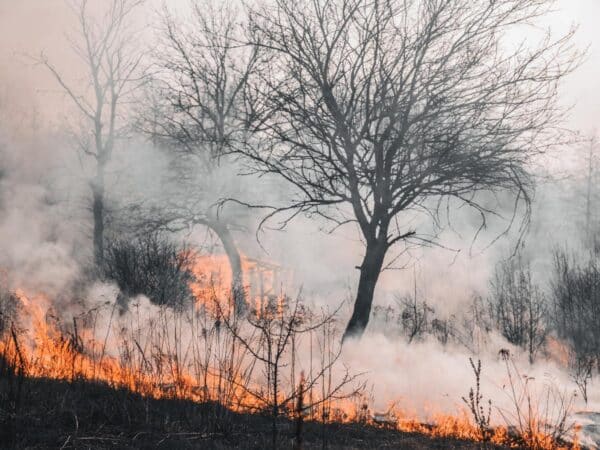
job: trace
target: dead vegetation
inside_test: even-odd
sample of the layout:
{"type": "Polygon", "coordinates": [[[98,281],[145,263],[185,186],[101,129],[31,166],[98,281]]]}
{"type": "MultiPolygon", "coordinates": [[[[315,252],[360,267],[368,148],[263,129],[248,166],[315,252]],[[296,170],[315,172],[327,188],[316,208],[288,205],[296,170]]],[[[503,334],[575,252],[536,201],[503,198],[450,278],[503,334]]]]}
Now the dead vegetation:
{"type": "MultiPolygon", "coordinates": [[[[383,415],[374,412],[362,375],[342,365],[342,340],[362,336],[369,322],[380,274],[395,267],[404,250],[433,244],[451,222],[451,210],[467,208],[482,218],[473,240],[504,207],[498,199],[506,194],[514,203],[504,234],[513,228],[522,209],[521,240],[529,223],[534,182],[531,160],[564,140],[558,86],[578,65],[582,56],[573,43],[574,30],[540,38],[536,48],[504,49],[505,35],[548,14],[552,2],[513,0],[483,2],[423,0],[419,2],[351,0],[292,2],[281,0],[240,10],[197,3],[190,10],[190,22],[180,21],[165,5],[159,38],[151,58],[134,45],[133,16],[142,0],[111,0],[103,18],[95,21],[87,0],[73,3],[80,34],[70,42],[88,72],[82,90],[43,54],[35,60],[47,70],[78,115],[82,128],[73,133],[86,186],[91,232],[90,254],[80,258],[72,248],[64,252],[93,279],[67,281],[82,289],[63,289],[60,300],[48,298],[25,281],[22,290],[0,292],[0,413],[3,444],[14,447],[104,448],[163,447],[379,447],[412,445],[406,432],[418,432],[414,445],[466,446],[503,444],[538,449],[557,448],[570,430],[571,393],[551,385],[536,393],[504,347],[499,354],[506,362],[508,410],[484,401],[481,362],[470,361],[476,382],[463,399],[467,410],[426,422],[391,406],[383,415]],[[300,214],[321,219],[327,232],[354,225],[364,244],[352,314],[343,331],[337,311],[321,311],[278,287],[256,295],[246,289],[240,241],[251,225],[259,231],[274,217],[280,217],[279,230],[300,214]],[[164,155],[171,191],[154,199],[119,199],[111,177],[125,152],[133,135],[164,155]],[[197,291],[196,254],[180,243],[182,233],[199,227],[216,239],[229,264],[231,278],[225,291],[211,278],[197,291]],[[229,178],[244,174],[254,183],[271,177],[282,196],[276,200],[229,178]],[[87,290],[114,288],[105,282],[115,283],[120,293],[87,297],[87,290]],[[112,207],[118,203],[135,213],[109,218],[112,207]],[[422,213],[431,227],[419,224],[412,215],[422,213]],[[493,412],[502,416],[505,426],[494,425],[493,412]],[[152,106],[137,101],[148,93],[152,106]]],[[[546,296],[521,257],[499,263],[489,296],[474,303],[468,314],[445,316],[417,293],[398,296],[396,308],[375,309],[375,314],[411,345],[431,338],[444,346],[458,343],[476,354],[476,328],[486,335],[497,333],[533,364],[546,350],[550,336],[564,343],[572,379],[588,403],[588,387],[600,362],[600,273],[597,253],[580,266],[558,251],[551,294],[546,296]]],[[[588,188],[586,234],[592,235],[591,194],[588,188]]],[[[53,230],[39,240],[62,243],[53,230]]]]}
{"type": "Polygon", "coordinates": [[[361,448],[365,446],[429,445],[441,448],[469,448],[473,445],[455,439],[465,439],[495,446],[519,446],[536,449],[555,448],[568,430],[566,419],[573,399],[550,388],[543,400],[535,396],[514,366],[508,366],[515,409],[501,412],[507,427],[492,426],[492,404],[484,402],[481,385],[482,365],[471,361],[477,384],[463,400],[472,414],[472,422],[465,416],[439,416],[426,423],[407,416],[393,406],[383,415],[373,412],[361,376],[340,365],[340,338],[335,312],[315,314],[298,297],[294,299],[285,296],[265,298],[243,318],[233,312],[233,300],[211,299],[216,304],[193,304],[188,310],[133,301],[125,314],[118,314],[118,304],[107,304],[86,310],[65,324],[38,305],[42,299],[27,299],[22,293],[12,296],[19,312],[0,339],[2,409],[0,413],[6,440],[16,447],[44,448],[49,442],[64,448],[132,448],[149,445],[167,448],[286,448],[293,445],[297,448],[361,448]],[[310,349],[310,361],[301,359],[298,348],[310,349]],[[550,405],[554,410],[553,415],[540,416],[550,405]],[[545,408],[536,408],[541,400],[546,401],[545,408]]]}
{"type": "Polygon", "coordinates": [[[63,322],[43,305],[44,298],[27,298],[23,293],[10,297],[23,313],[10,319],[10,327],[3,329],[0,350],[2,357],[3,395],[7,408],[3,412],[9,434],[17,433],[15,420],[19,419],[23,383],[29,379],[50,379],[106,385],[103,389],[125,390],[148,399],[188,400],[204,404],[216,404],[214,415],[224,414],[223,419],[233,411],[243,414],[255,414],[270,418],[270,442],[273,449],[280,445],[280,421],[288,422],[296,416],[324,422],[351,421],[350,411],[342,412],[342,403],[362,390],[359,375],[338,367],[341,348],[334,332],[334,314],[312,314],[298,298],[292,301],[286,296],[261,298],[257,307],[243,318],[233,313],[233,300],[208,299],[206,304],[189,303],[186,307],[159,306],[139,299],[130,302],[128,310],[119,312],[119,303],[107,303],[88,308],[73,316],[72,321],[63,322]],[[309,340],[311,359],[307,362],[299,359],[296,349],[302,339],[309,340]],[[16,327],[21,318],[25,326],[16,327]],[[301,411],[295,409],[300,401],[301,411]]]}
{"type": "MultiPolygon", "coordinates": [[[[127,449],[148,448],[171,449],[265,449],[271,446],[271,419],[265,415],[235,413],[215,403],[200,403],[183,400],[147,398],[123,389],[115,389],[105,384],[80,380],[72,382],[43,379],[25,379],[23,383],[23,405],[18,415],[13,418],[13,428],[6,427],[5,402],[1,407],[3,412],[0,440],[3,448],[47,449],[52,448],[75,449],[105,449],[114,448],[127,449]]],[[[479,443],[451,438],[437,438],[415,433],[408,433],[362,424],[322,423],[306,419],[302,428],[302,449],[328,448],[333,449],[384,448],[421,449],[478,449],[479,443]]],[[[292,448],[296,439],[297,423],[286,418],[279,418],[278,448],[292,448]]],[[[3,377],[0,382],[4,394],[7,380],[3,377]]]]}

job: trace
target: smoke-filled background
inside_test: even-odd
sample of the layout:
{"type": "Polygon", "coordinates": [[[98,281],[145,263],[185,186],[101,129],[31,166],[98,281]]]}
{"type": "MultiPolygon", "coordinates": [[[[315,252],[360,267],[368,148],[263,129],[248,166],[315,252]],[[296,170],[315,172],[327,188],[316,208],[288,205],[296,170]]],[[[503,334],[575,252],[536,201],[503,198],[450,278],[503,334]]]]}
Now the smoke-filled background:
{"type": "MultiPolygon", "coordinates": [[[[18,3],[3,1],[0,7],[2,42],[0,57],[3,165],[4,185],[12,191],[4,202],[9,211],[18,205],[26,224],[9,213],[3,227],[3,241],[25,245],[26,240],[39,243],[38,253],[47,241],[65,244],[65,252],[85,252],[85,242],[68,242],[86,231],[74,214],[85,220],[85,198],[88,194],[87,180],[69,135],[77,131],[77,111],[48,71],[35,61],[43,52],[58,68],[69,68],[64,73],[68,81],[83,87],[85,81],[85,66],[69,47],[69,40],[77,37],[77,18],[68,3],[60,1],[38,2],[31,0],[18,3]],[[52,231],[53,239],[41,235],[55,227],[74,228],[73,232],[52,231]],[[13,239],[19,228],[23,234],[20,239],[13,239]],[[28,186],[17,189],[15,183],[28,186]]],[[[499,256],[512,252],[510,239],[501,239],[497,244],[487,248],[504,224],[498,224],[472,243],[473,236],[479,225],[477,217],[459,217],[452,222],[455,233],[447,230],[438,241],[452,251],[431,248],[415,251],[415,257],[403,262],[416,266],[416,275],[425,281],[435,304],[459,304],[471,291],[485,289],[490,272],[499,256]]],[[[578,244],[581,227],[577,221],[585,207],[584,188],[586,143],[566,147],[544,157],[537,171],[544,178],[537,189],[527,246],[536,260],[546,260],[552,247],[547,237],[557,244],[578,244]]],[[[353,282],[361,248],[356,231],[348,228],[332,234],[318,233],[319,223],[302,219],[285,233],[273,232],[263,238],[268,257],[294,269],[305,288],[338,287],[353,282]]],[[[575,41],[577,45],[588,50],[582,66],[564,82],[561,95],[563,104],[572,108],[566,125],[584,138],[594,133],[600,106],[596,85],[600,69],[600,59],[594,31],[600,5],[591,1],[558,2],[556,12],[542,21],[556,33],[564,32],[575,23],[579,28],[575,41]]],[[[115,182],[110,197],[123,198],[132,191],[148,199],[164,177],[165,158],[134,138],[121,146],[112,171],[115,182]]],[[[381,295],[413,284],[414,270],[387,273],[381,285],[381,295]]],[[[140,29],[161,19],[161,2],[147,2],[136,18],[140,29]]],[[[157,28],[146,29],[139,37],[140,51],[148,51],[146,44],[156,38],[153,33],[157,28]]],[[[175,1],[167,3],[174,11],[185,11],[186,1],[175,1]]],[[[21,247],[14,251],[7,245],[7,254],[24,255],[21,247]]],[[[242,179],[233,172],[231,183],[238,183],[242,179]]],[[[102,8],[92,2],[92,10],[102,8]]],[[[250,229],[246,241],[253,240],[250,229]]],[[[265,185],[267,194],[273,186],[265,185]]],[[[262,258],[260,249],[253,249],[262,258]]]]}
{"type": "MultiPolygon", "coordinates": [[[[471,212],[458,210],[441,230],[429,230],[437,235],[436,244],[406,249],[394,267],[384,272],[376,290],[375,311],[366,336],[359,342],[349,342],[344,351],[344,360],[353,370],[366,372],[376,408],[385,409],[389,399],[396,399],[422,415],[435,407],[450,411],[460,404],[472,374],[467,357],[475,355],[483,360],[485,392],[502,406],[505,365],[497,351],[508,347],[529,376],[539,380],[549,380],[566,389],[575,389],[567,369],[553,359],[552,349],[528,366],[527,352],[509,343],[497,329],[486,334],[476,346],[452,342],[444,346],[430,335],[410,343],[394,334],[402,314],[386,317],[386,307],[401,308],[402,300],[411,295],[417,310],[424,301],[438,320],[459,320],[472,306],[475,298],[486,299],[492,295],[494,277],[499,264],[518,252],[531,270],[531,277],[547,298],[551,297],[553,254],[558,248],[585,254],[589,245],[585,233],[590,220],[598,222],[597,202],[586,217],[586,193],[589,187],[589,138],[593,136],[600,116],[600,43],[597,32],[600,4],[597,0],[559,1],[555,12],[540,21],[539,28],[548,27],[560,35],[576,24],[575,46],[588,49],[582,64],[561,86],[560,102],[571,109],[564,127],[574,131],[569,142],[536,160],[537,188],[527,229],[521,234],[520,215],[505,235],[512,213],[510,199],[501,199],[502,217],[492,219],[480,233],[481,219],[471,212]]],[[[77,36],[77,18],[67,2],[60,0],[0,0],[0,249],[0,263],[10,288],[24,287],[31,293],[42,292],[56,304],[66,307],[86,296],[92,301],[116,300],[118,290],[108,283],[82,288],[79,283],[92,256],[89,178],[94,171],[77,146],[82,124],[76,108],[41,61],[42,55],[52,62],[71,85],[84,87],[87,81],[83,62],[70,50],[70,40],[77,36]]],[[[264,212],[226,204],[221,213],[233,215],[240,226],[233,233],[241,251],[250,257],[274,263],[292,274],[285,288],[292,297],[300,291],[309,303],[334,309],[346,301],[340,312],[345,319],[349,313],[348,300],[354,296],[363,249],[357,229],[349,225],[330,233],[320,220],[299,216],[283,230],[256,228],[264,212]]],[[[173,156],[133,129],[118,143],[107,171],[107,211],[115,226],[134,219],[140,210],[160,205],[164,199],[176,195],[212,199],[250,193],[257,198],[276,201],[285,189],[277,180],[240,175],[242,168],[235,162],[221,165],[209,186],[189,180],[189,189],[182,189],[170,172],[173,156]]],[[[164,12],[162,2],[148,1],[136,11],[132,26],[138,28],[135,45],[148,56],[162,28],[158,25],[164,12]]],[[[201,225],[177,230],[176,240],[219,253],[219,244],[201,225]]],[[[580,402],[577,407],[599,410],[600,392],[592,383],[587,406],[580,402]]],[[[165,2],[172,13],[186,15],[187,1],[165,2]]],[[[128,106],[127,113],[133,118],[146,98],[128,106]]],[[[427,230],[431,225],[421,216],[413,224],[427,230]]],[[[102,1],[91,1],[91,11],[102,10],[102,1]]]]}

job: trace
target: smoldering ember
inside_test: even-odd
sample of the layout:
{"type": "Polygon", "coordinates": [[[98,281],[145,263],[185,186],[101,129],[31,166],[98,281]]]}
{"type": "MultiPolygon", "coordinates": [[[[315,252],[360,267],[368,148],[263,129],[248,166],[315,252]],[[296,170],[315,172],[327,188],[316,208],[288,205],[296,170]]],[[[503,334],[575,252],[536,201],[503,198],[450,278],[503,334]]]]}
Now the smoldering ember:
{"type": "Polygon", "coordinates": [[[600,447],[600,143],[596,129],[600,116],[600,1],[591,0],[0,0],[0,449],[206,448],[593,449],[600,447]]]}

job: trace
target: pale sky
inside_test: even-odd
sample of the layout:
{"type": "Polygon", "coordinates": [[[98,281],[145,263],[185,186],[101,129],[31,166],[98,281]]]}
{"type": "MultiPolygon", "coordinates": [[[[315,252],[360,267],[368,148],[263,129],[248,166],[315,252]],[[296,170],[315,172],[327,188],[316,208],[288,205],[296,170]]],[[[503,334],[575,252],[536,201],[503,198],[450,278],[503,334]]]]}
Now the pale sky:
{"type": "MultiPolygon", "coordinates": [[[[65,34],[75,31],[76,22],[65,0],[0,0],[0,103],[9,104],[16,114],[25,114],[34,104],[38,114],[53,121],[65,111],[60,111],[60,94],[53,81],[42,68],[33,66],[24,55],[39,55],[42,50],[63,68],[67,68],[70,76],[77,78],[77,61],[70,52],[65,34]]],[[[580,26],[576,41],[581,48],[590,47],[584,64],[564,83],[563,96],[565,103],[575,105],[571,113],[570,127],[587,133],[595,127],[600,127],[600,0],[559,0],[557,5],[560,11],[548,18],[547,22],[558,32],[567,30],[571,24],[576,23],[580,26]]],[[[162,0],[148,0],[143,13],[150,18],[162,0]]],[[[91,0],[91,6],[101,6],[105,0],[91,0]]],[[[181,4],[185,0],[167,0],[168,5],[181,4]]]]}
{"type": "Polygon", "coordinates": [[[586,132],[597,127],[600,133],[600,0],[560,0],[557,5],[561,10],[550,19],[551,26],[565,30],[573,23],[579,24],[579,29],[576,38],[576,43],[582,48],[589,46],[588,52],[585,60],[581,67],[565,82],[564,91],[564,98],[570,103],[575,103],[571,116],[572,126],[586,132]]]}

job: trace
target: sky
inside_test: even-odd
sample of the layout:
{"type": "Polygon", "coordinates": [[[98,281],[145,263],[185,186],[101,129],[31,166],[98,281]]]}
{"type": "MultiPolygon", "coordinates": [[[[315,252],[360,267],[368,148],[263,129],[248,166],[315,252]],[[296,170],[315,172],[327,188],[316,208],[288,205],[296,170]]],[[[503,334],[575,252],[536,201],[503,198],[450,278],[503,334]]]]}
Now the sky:
{"type": "MultiPolygon", "coordinates": [[[[8,102],[24,112],[33,104],[44,118],[55,120],[61,113],[57,106],[58,91],[52,80],[42,68],[34,65],[31,56],[39,56],[42,51],[52,59],[60,61],[63,66],[69,67],[71,77],[76,77],[78,62],[69,51],[66,37],[74,32],[76,23],[66,0],[0,0],[0,102],[8,102]]],[[[600,0],[558,0],[557,11],[545,21],[557,32],[565,32],[572,24],[578,24],[579,28],[575,43],[581,48],[589,47],[585,62],[565,83],[563,91],[563,102],[573,106],[569,123],[571,127],[588,133],[597,126],[600,115],[600,32],[597,27],[600,22],[600,0]]],[[[147,18],[151,18],[164,0],[147,0],[142,13],[147,18]]],[[[168,6],[185,4],[185,0],[166,0],[168,6]]],[[[102,4],[104,0],[91,0],[92,8],[102,4]]]]}
{"type": "Polygon", "coordinates": [[[580,48],[588,48],[585,60],[575,73],[571,75],[567,81],[563,90],[563,97],[564,101],[574,106],[571,113],[571,126],[588,133],[600,125],[600,31],[598,27],[600,22],[600,0],[560,0],[558,4],[559,11],[552,16],[549,21],[550,25],[558,29],[565,30],[574,23],[579,26],[575,41],[580,48]]]}

